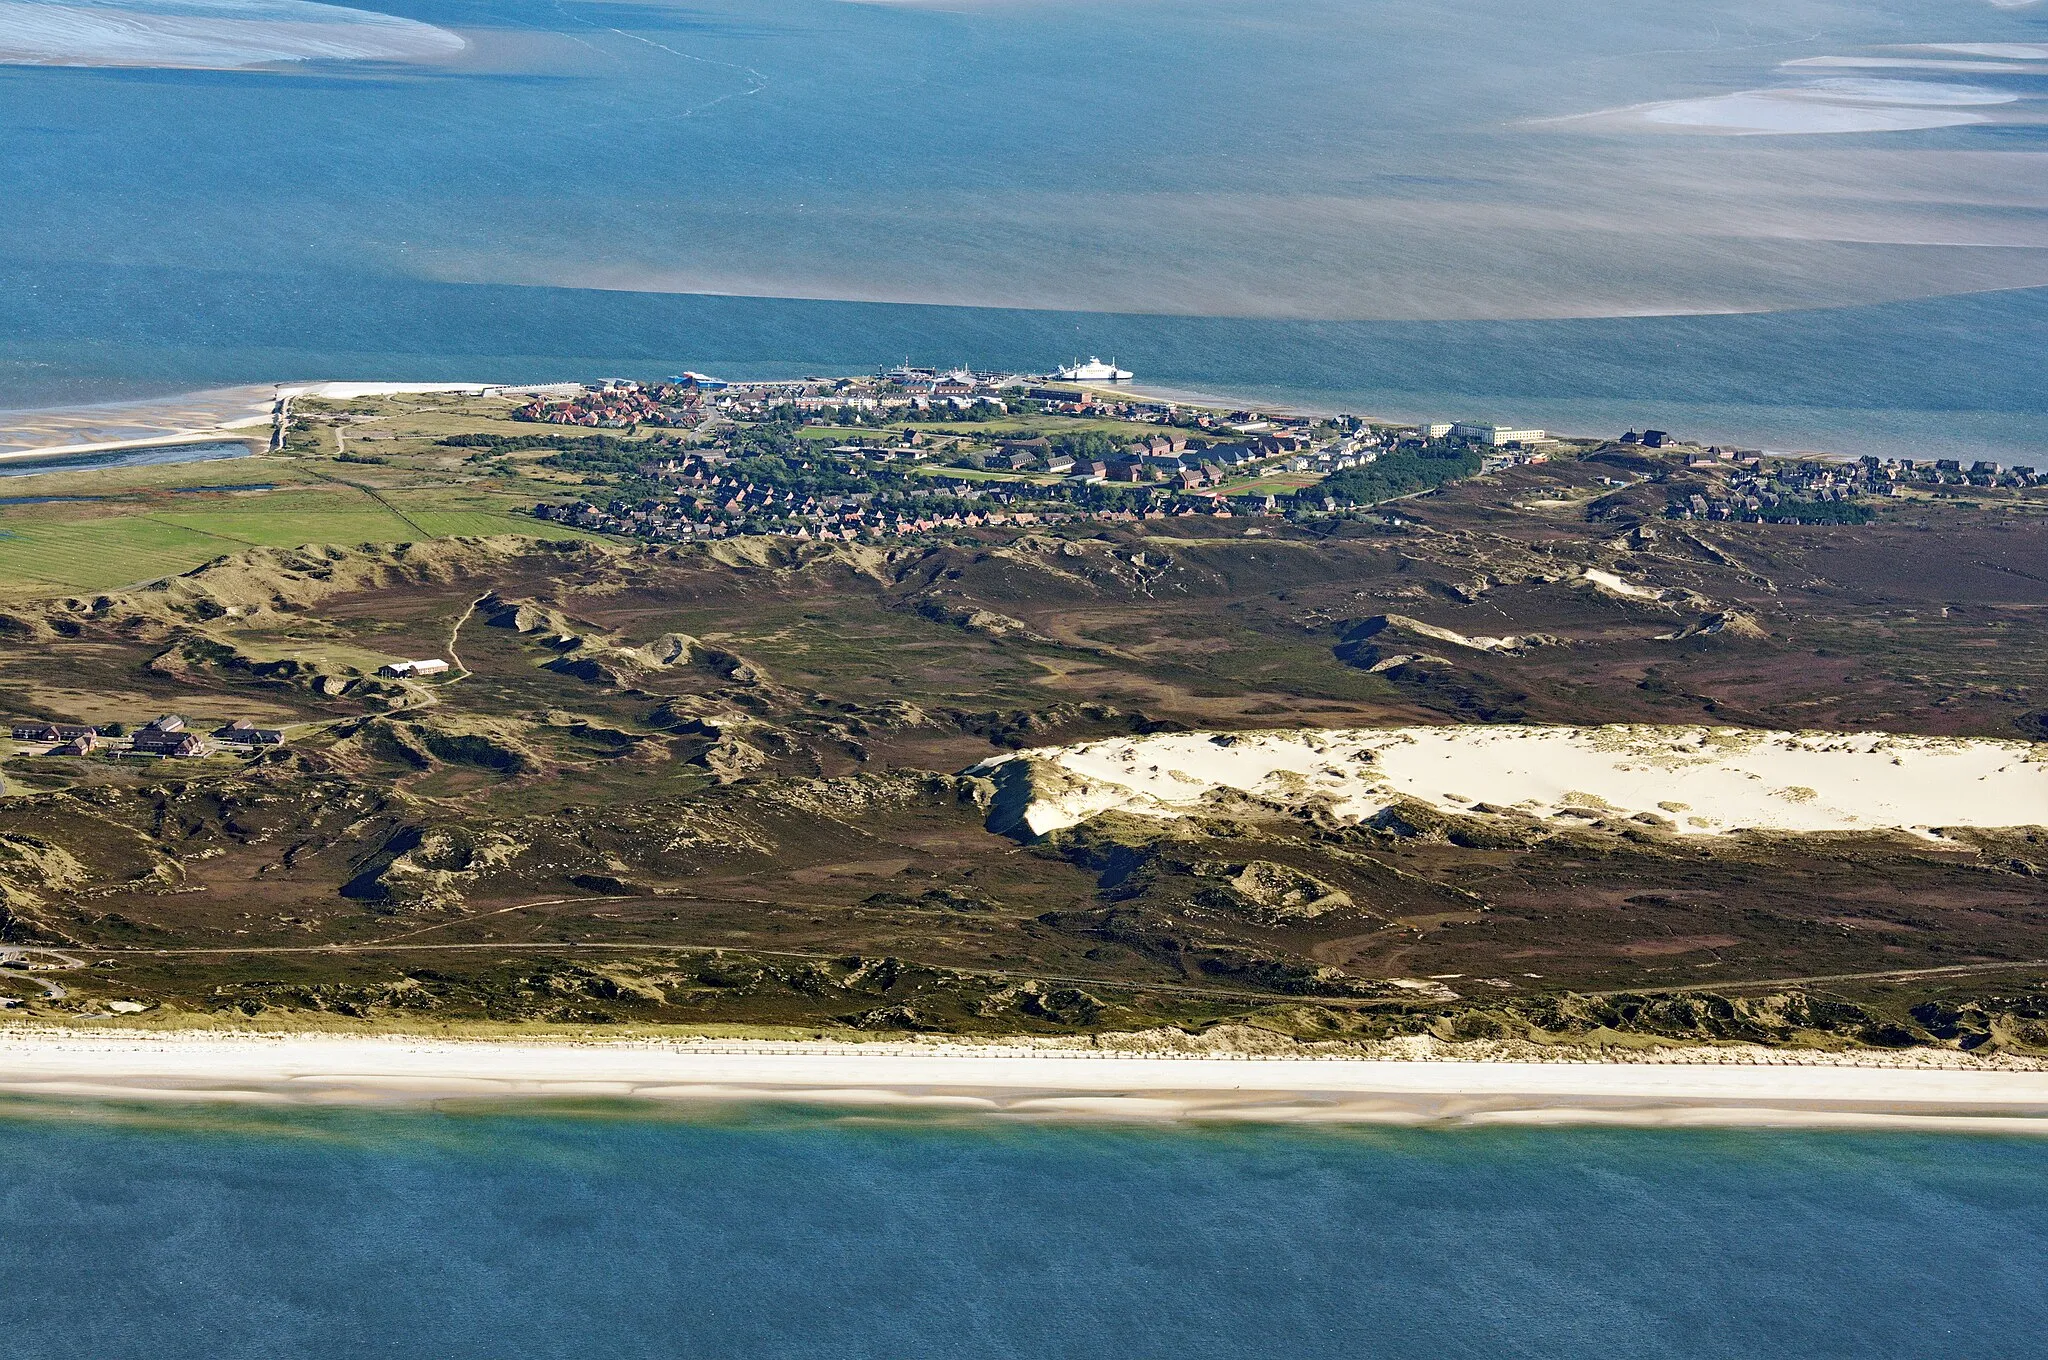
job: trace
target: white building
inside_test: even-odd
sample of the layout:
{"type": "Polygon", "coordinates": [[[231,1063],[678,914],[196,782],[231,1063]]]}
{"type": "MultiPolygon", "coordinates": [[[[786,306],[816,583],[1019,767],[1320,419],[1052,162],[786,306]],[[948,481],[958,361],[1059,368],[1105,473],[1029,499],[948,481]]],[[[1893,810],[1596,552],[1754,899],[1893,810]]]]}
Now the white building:
{"type": "Polygon", "coordinates": [[[380,674],[395,678],[416,678],[444,673],[450,669],[448,661],[437,659],[416,660],[392,662],[380,668],[380,674]]]}
{"type": "Polygon", "coordinates": [[[1531,444],[1544,441],[1547,433],[1541,429],[1520,429],[1487,423],[1469,422],[1458,422],[1449,429],[1452,436],[1496,447],[1508,444],[1531,444]]]}
{"type": "Polygon", "coordinates": [[[1438,422],[1436,423],[1425,423],[1418,426],[1418,432],[1421,438],[1427,441],[1442,439],[1448,437],[1453,431],[1455,427],[1451,422],[1438,422]]]}

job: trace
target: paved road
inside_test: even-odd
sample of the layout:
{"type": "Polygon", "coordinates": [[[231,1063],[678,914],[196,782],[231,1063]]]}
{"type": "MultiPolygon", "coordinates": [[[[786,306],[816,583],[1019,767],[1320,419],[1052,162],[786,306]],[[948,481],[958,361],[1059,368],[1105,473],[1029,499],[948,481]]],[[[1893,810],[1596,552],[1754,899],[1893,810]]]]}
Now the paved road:
{"type": "Polygon", "coordinates": [[[68,989],[54,979],[38,975],[48,971],[66,971],[88,967],[87,961],[64,951],[45,947],[25,946],[0,946],[0,961],[17,960],[29,963],[28,970],[7,969],[0,977],[17,977],[36,984],[44,990],[47,1000],[61,1000],[68,996],[68,989]],[[38,964],[29,956],[38,956],[52,961],[38,964]]]}

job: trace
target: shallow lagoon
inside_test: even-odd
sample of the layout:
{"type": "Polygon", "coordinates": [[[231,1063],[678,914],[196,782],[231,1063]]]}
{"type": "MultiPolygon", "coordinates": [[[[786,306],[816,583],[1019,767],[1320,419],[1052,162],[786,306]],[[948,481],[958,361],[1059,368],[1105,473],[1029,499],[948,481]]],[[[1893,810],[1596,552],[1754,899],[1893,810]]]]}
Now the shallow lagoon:
{"type": "Polygon", "coordinates": [[[12,1354],[180,1357],[289,1355],[902,1357],[983,1356],[2017,1355],[2033,1351],[2048,1317],[2038,1266],[2048,1255],[2048,1143],[2030,1140],[1721,1132],[1173,1130],[818,1116],[745,1109],[697,1116],[616,1106],[457,1112],[180,1110],[12,1104],[0,1122],[0,1243],[12,1354]]]}
{"type": "MultiPolygon", "coordinates": [[[[51,473],[99,470],[127,467],[172,465],[190,462],[226,461],[252,456],[255,451],[250,444],[234,441],[189,443],[43,458],[20,458],[0,459],[0,477],[24,477],[51,473]]],[[[94,499],[90,497],[0,497],[0,504],[19,504],[51,499],[94,499]]]]}

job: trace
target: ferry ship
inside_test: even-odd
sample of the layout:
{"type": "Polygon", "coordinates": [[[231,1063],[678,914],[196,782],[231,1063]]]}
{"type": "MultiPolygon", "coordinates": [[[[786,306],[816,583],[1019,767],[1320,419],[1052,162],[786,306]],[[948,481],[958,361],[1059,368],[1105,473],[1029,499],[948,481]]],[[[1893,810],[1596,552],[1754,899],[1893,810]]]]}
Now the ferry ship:
{"type": "Polygon", "coordinates": [[[1058,370],[1055,375],[1058,380],[1084,382],[1112,382],[1130,380],[1135,376],[1131,371],[1120,369],[1114,362],[1104,363],[1092,355],[1086,363],[1075,362],[1058,370]]]}
{"type": "Polygon", "coordinates": [[[883,381],[906,387],[932,384],[940,380],[940,375],[935,368],[915,366],[906,358],[904,362],[894,368],[882,371],[879,376],[883,381]]]}

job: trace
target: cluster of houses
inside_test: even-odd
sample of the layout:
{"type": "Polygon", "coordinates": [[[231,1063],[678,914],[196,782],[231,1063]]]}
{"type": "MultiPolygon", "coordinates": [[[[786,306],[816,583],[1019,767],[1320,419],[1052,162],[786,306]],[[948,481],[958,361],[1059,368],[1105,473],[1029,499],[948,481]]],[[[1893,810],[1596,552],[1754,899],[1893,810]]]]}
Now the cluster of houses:
{"type": "MultiPolygon", "coordinates": [[[[1167,424],[1180,416],[1175,403],[1054,386],[1030,375],[913,366],[907,363],[868,378],[808,378],[796,381],[724,382],[698,374],[685,374],[660,384],[608,379],[572,393],[540,393],[513,413],[518,420],[601,428],[626,428],[635,425],[695,426],[705,415],[754,420],[781,409],[800,416],[831,418],[849,408],[864,415],[952,408],[962,411],[983,404],[1009,409],[1013,398],[1025,398],[1044,411],[1167,424]]],[[[1217,416],[1198,415],[1195,423],[1207,429],[1219,423],[1217,416]]],[[[1256,419],[1255,413],[1239,412],[1233,419],[1256,419]]]]}
{"type": "MultiPolygon", "coordinates": [[[[988,468],[1039,475],[1029,482],[982,480],[945,473],[909,478],[891,471],[868,481],[867,489],[840,494],[735,475],[731,452],[712,448],[676,449],[638,465],[639,476],[674,489],[645,498],[536,504],[531,512],[537,520],[668,543],[766,533],[802,539],[879,540],[1005,525],[1029,526],[1101,518],[1118,509],[1156,517],[1202,514],[1271,514],[1281,507],[1271,494],[1231,496],[1221,488],[1250,474],[1284,470],[1325,474],[1369,463],[1398,442],[1402,433],[1350,420],[1335,439],[1320,440],[1307,420],[1269,420],[1247,411],[1230,416],[1231,442],[1215,441],[1171,424],[1133,438],[1102,457],[1075,455],[1046,437],[1019,437],[966,461],[988,468]]],[[[883,447],[854,442],[811,455],[841,478],[869,478],[863,463],[932,457],[938,439],[913,428],[889,436],[901,442],[883,447]]],[[[734,386],[714,399],[797,401],[789,386],[734,386]]],[[[884,377],[897,385],[935,375],[904,370],[884,377]]],[[[1292,509],[1314,513],[1313,501],[1296,495],[1292,509]]],[[[1326,498],[1324,512],[1349,508],[1326,498]]],[[[811,469],[807,461],[791,466],[795,474],[811,469]]]]}
{"type": "Polygon", "coordinates": [[[944,398],[996,397],[1027,384],[1030,380],[1022,375],[990,372],[977,372],[962,365],[950,370],[913,366],[906,362],[879,375],[881,385],[907,395],[944,398]]]}
{"type": "MultiPolygon", "coordinates": [[[[602,507],[587,501],[564,504],[539,503],[530,512],[538,519],[590,531],[674,543],[757,535],[781,536],[799,540],[882,541],[976,529],[1029,528],[1087,521],[1113,522],[1198,516],[1271,515],[1283,511],[1278,497],[1268,493],[1234,495],[1179,486],[1140,487],[1136,505],[1091,505],[1076,496],[1064,504],[1046,498],[1069,491],[1064,487],[1027,486],[1011,489],[976,490],[972,486],[915,488],[888,499],[871,492],[819,496],[724,478],[719,484],[720,501],[695,507],[666,498],[616,499],[602,507]]],[[[1319,501],[1322,513],[1350,511],[1356,506],[1326,496],[1319,501]]],[[[1297,494],[1292,508],[1314,514],[1318,503],[1297,494]]]]}
{"type": "Polygon", "coordinates": [[[1078,482],[1177,483],[1186,491],[1220,484],[1234,474],[1269,460],[1310,453],[1312,445],[1306,436],[1284,432],[1237,444],[1190,443],[1185,435],[1174,431],[1136,440],[1120,452],[1104,457],[1079,456],[1058,450],[1046,437],[1006,440],[995,455],[998,465],[1014,471],[1044,472],[1066,477],[1078,482]]]}
{"type": "MultiPolygon", "coordinates": [[[[1212,496],[1153,503],[1140,508],[1115,507],[1031,510],[970,508],[919,515],[892,506],[822,513],[811,519],[792,515],[771,519],[687,521],[663,517],[664,507],[655,502],[636,506],[616,501],[605,509],[584,502],[569,506],[537,506],[535,514],[590,531],[677,543],[751,536],[785,537],[795,540],[879,542],[961,530],[1024,528],[1086,522],[1122,523],[1202,516],[1218,518],[1281,513],[1278,498],[1268,493],[1239,497],[1212,496]]],[[[1325,513],[1351,510],[1354,506],[1325,497],[1321,507],[1325,513]]]]}
{"type": "Polygon", "coordinates": [[[595,428],[621,429],[640,426],[692,428],[701,420],[701,397],[694,384],[661,384],[645,385],[621,380],[591,385],[576,395],[540,395],[511,412],[514,420],[595,428]]]}
{"type": "Polygon", "coordinates": [[[1076,518],[1077,514],[969,504],[923,505],[874,504],[871,493],[814,497],[751,484],[730,490],[723,501],[695,513],[680,504],[658,500],[635,502],[616,500],[602,508],[585,501],[569,505],[537,504],[532,511],[536,518],[592,531],[674,542],[768,533],[800,539],[845,540],[888,538],[988,526],[1049,524],[1076,518]]]}
{"type": "Polygon", "coordinates": [[[1995,462],[1977,461],[1966,468],[1959,460],[1919,460],[1865,456],[1854,462],[1768,461],[1754,452],[1711,447],[1685,459],[1688,471],[1727,473],[1726,480],[1703,490],[1675,495],[1666,507],[1669,518],[1760,521],[1789,504],[1820,505],[1899,495],[1909,486],[1961,485],[2022,487],[2041,484],[2042,479],[2031,466],[2006,467],[1995,462]]]}
{"type": "Polygon", "coordinates": [[[2029,465],[2008,465],[1992,460],[1975,460],[1966,469],[1960,460],[1898,460],[1885,460],[1888,470],[1896,471],[1897,479],[1931,485],[1962,485],[2017,488],[2041,485],[2048,477],[2029,465]]]}
{"type": "MultiPolygon", "coordinates": [[[[865,437],[805,457],[842,475],[863,476],[863,465],[920,460],[967,451],[960,466],[1036,475],[1030,484],[981,482],[973,488],[908,487],[894,470],[877,477],[872,491],[842,496],[727,476],[734,452],[712,447],[667,449],[636,468],[641,477],[675,489],[651,498],[537,504],[531,512],[538,520],[670,543],[757,533],[829,539],[884,539],[1010,524],[1029,525],[1093,518],[1128,509],[1141,515],[1274,513],[1281,507],[1272,495],[1229,495],[1228,484],[1274,471],[1326,475],[1371,463],[1390,448],[1444,438],[1480,441],[1497,462],[1541,460],[1543,431],[1465,424],[1394,429],[1340,416],[1333,431],[1307,418],[1180,408],[1171,403],[1047,385],[1047,380],[1011,374],[914,367],[907,363],[871,377],[726,384],[691,373],[664,386],[609,382],[586,392],[535,399],[526,418],[591,423],[648,423],[646,414],[674,401],[712,422],[810,419],[884,425],[890,412],[945,403],[1013,406],[1020,396],[1048,408],[1154,427],[1098,454],[1099,440],[1081,454],[1046,437],[1014,437],[987,454],[988,441],[928,434],[908,426],[872,446],[865,437]],[[955,496],[952,505],[923,502],[933,492],[955,496]]],[[[1310,491],[1289,497],[1293,511],[1315,514],[1315,495],[1310,491]]],[[[1324,514],[1353,508],[1323,497],[1324,514]]]]}
{"type": "Polygon", "coordinates": [[[42,754],[60,757],[83,757],[98,754],[147,758],[188,758],[206,755],[221,747],[251,748],[282,743],[283,735],[280,730],[260,728],[246,718],[227,722],[205,736],[190,729],[185,718],[176,714],[157,717],[124,738],[95,726],[20,720],[12,724],[12,737],[18,742],[50,745],[42,754]]]}

